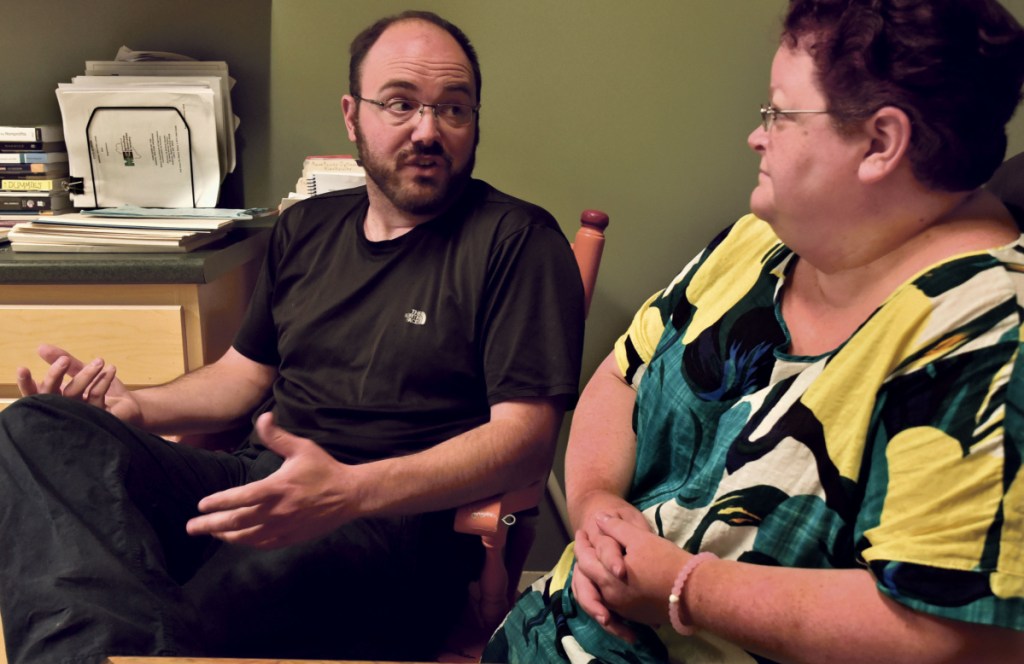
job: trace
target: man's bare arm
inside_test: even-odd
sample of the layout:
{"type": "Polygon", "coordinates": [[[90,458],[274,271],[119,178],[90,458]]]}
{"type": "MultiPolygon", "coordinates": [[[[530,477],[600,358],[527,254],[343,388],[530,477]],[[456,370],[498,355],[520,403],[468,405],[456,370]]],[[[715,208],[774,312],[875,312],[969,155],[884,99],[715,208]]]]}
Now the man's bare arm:
{"type": "Polygon", "coordinates": [[[512,489],[523,487],[531,481],[546,476],[551,465],[564,408],[552,399],[531,399],[504,402],[493,405],[489,422],[417,454],[364,464],[353,469],[360,478],[362,512],[369,514],[406,514],[454,507],[512,489]]]}
{"type": "Polygon", "coordinates": [[[563,409],[555,399],[533,399],[499,403],[492,408],[489,422],[420,453],[352,466],[334,460],[318,444],[277,427],[270,413],[262,415],[256,426],[262,443],[285,459],[280,469],[263,480],[208,496],[198,506],[205,514],[190,521],[187,529],[192,535],[208,534],[227,541],[271,549],[313,539],[362,516],[415,514],[454,507],[524,485],[547,473],[550,466],[563,409]]]}
{"type": "Polygon", "coordinates": [[[267,397],[277,374],[275,367],[258,363],[242,355],[232,347],[218,360],[163,385],[137,390],[132,392],[139,405],[141,417],[139,425],[146,430],[160,434],[186,434],[218,431],[246,420],[267,397]]]}
{"type": "Polygon", "coordinates": [[[116,376],[116,367],[99,358],[86,363],[56,345],[44,344],[39,347],[39,356],[50,364],[46,373],[37,379],[23,366],[15,373],[21,395],[60,394],[68,398],[81,400],[108,411],[120,419],[159,434],[183,434],[222,430],[247,417],[266,397],[277,374],[275,368],[252,361],[231,348],[217,361],[163,385],[129,391],[116,376]]]}

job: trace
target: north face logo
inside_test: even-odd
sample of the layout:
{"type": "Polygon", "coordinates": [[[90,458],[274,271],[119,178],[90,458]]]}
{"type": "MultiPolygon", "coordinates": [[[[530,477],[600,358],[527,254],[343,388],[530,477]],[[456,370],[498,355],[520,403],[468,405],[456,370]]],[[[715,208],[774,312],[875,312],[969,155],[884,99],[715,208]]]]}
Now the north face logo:
{"type": "Polygon", "coordinates": [[[426,313],[412,308],[409,312],[404,315],[405,321],[411,324],[418,325],[425,325],[427,317],[426,313]]]}

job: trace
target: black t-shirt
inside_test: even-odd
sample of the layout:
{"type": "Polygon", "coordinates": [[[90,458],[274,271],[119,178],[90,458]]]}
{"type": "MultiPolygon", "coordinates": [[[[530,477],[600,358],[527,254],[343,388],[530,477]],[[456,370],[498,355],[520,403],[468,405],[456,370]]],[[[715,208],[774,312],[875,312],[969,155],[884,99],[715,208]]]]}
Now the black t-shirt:
{"type": "Polygon", "coordinates": [[[270,404],[279,426],[320,443],[335,457],[348,462],[365,461],[422,450],[488,421],[490,404],[525,397],[561,397],[572,407],[578,392],[583,326],[582,285],[570,246],[554,219],[541,208],[502,194],[482,181],[471,180],[458,204],[438,218],[417,227],[394,241],[368,242],[363,227],[368,205],[365,188],[329,193],[293,205],[277,221],[250,307],[233,347],[248,358],[279,369],[270,404]]]}

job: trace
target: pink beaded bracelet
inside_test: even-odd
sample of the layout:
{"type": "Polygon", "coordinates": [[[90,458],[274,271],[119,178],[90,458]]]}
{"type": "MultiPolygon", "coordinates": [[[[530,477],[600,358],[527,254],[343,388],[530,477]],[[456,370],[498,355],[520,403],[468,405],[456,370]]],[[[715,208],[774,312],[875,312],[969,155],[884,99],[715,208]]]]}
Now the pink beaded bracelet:
{"type": "Polygon", "coordinates": [[[675,581],[669,596],[669,604],[668,613],[673,628],[682,635],[691,635],[697,631],[693,625],[685,625],[679,615],[684,585],[687,579],[698,566],[709,559],[718,558],[714,553],[705,551],[692,556],[681,569],[675,581]]]}

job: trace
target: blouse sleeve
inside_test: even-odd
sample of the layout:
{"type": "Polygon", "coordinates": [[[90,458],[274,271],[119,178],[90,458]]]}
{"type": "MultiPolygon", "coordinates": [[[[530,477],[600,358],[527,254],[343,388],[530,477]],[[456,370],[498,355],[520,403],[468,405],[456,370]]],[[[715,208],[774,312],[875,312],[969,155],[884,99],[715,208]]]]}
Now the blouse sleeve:
{"type": "Polygon", "coordinates": [[[1000,267],[989,269],[979,260],[967,277],[941,282],[927,273],[898,295],[894,304],[907,300],[900,325],[889,325],[890,340],[877,339],[875,353],[885,354],[885,346],[905,348],[878,394],[864,457],[864,496],[856,526],[857,549],[874,574],[881,591],[912,608],[950,618],[1024,630],[1024,479],[1021,474],[1024,379],[1019,355],[1020,321],[1016,293],[1000,267]]]}

